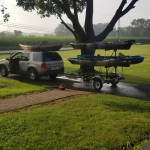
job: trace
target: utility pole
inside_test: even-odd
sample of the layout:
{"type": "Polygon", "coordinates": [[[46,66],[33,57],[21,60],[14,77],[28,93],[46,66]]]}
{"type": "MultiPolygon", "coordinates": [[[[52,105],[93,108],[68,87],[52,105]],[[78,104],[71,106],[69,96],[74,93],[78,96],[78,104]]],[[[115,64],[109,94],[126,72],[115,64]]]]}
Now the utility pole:
{"type": "Polygon", "coordinates": [[[120,43],[119,31],[120,23],[120,18],[118,21],[118,43],[120,43]]]}

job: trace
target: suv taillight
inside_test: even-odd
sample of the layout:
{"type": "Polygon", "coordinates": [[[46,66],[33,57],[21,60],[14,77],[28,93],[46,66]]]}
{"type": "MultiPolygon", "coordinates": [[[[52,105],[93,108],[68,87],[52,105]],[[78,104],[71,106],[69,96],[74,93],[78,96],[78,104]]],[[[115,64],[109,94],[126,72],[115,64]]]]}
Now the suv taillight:
{"type": "Polygon", "coordinates": [[[41,69],[46,69],[46,63],[42,63],[41,65],[41,69]]]}

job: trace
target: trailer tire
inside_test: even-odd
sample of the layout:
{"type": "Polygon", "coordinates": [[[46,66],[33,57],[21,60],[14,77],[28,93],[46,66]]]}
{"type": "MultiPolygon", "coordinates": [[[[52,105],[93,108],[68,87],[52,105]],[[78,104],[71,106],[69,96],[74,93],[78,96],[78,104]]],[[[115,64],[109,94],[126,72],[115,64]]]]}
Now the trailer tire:
{"type": "Polygon", "coordinates": [[[93,87],[97,90],[100,90],[103,86],[103,84],[100,79],[95,79],[93,83],[93,87]]]}
{"type": "Polygon", "coordinates": [[[116,86],[116,83],[117,85],[119,81],[115,81],[117,82],[112,82],[110,83],[114,86],[116,86]]]}
{"type": "MultiPolygon", "coordinates": [[[[116,83],[117,85],[119,81],[112,80],[111,84],[114,86],[116,86],[116,83]]],[[[111,77],[111,79],[112,79],[112,78],[111,77]]]]}
{"type": "Polygon", "coordinates": [[[56,73],[49,75],[50,79],[56,79],[57,75],[57,73],[56,73]]]}

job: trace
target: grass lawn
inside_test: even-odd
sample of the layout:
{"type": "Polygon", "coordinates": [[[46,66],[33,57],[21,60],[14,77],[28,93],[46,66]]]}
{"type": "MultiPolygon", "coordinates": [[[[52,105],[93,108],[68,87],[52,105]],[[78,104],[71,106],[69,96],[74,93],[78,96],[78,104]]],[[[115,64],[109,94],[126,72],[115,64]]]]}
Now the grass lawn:
{"type": "Polygon", "coordinates": [[[20,82],[18,81],[11,80],[0,78],[0,99],[1,99],[9,97],[13,97],[19,95],[21,95],[29,93],[33,93],[42,91],[47,89],[48,87],[49,86],[34,84],[33,82],[32,84],[20,82]]]}
{"type": "Polygon", "coordinates": [[[0,149],[5,150],[13,150],[11,149],[20,150],[18,149],[25,150],[29,149],[32,150],[39,150],[43,149],[45,150],[54,149],[75,150],[79,149],[94,150],[114,150],[137,149],[150,138],[150,102],[142,101],[131,98],[127,98],[105,94],[96,94],[94,95],[79,96],[71,99],[70,98],[61,100],[44,105],[31,107],[21,110],[0,115],[0,149]]]}
{"type": "MultiPolygon", "coordinates": [[[[28,150],[26,149],[35,150],[42,149],[47,150],[52,149],[77,150],[75,149],[94,150],[120,150],[131,149],[138,150],[140,146],[150,139],[150,103],[145,101],[105,94],[94,94],[96,95],[77,96],[73,98],[63,99],[47,104],[35,106],[3,114],[0,114],[0,149],[5,150],[28,150]]],[[[133,45],[130,51],[120,51],[126,55],[141,55],[145,57],[144,62],[124,69],[124,75],[126,79],[124,82],[134,83],[150,85],[150,45],[133,45]]],[[[45,90],[46,86],[31,84],[0,78],[0,99],[7,97],[12,96],[45,90]]],[[[67,58],[72,57],[76,57],[80,52],[78,49],[73,51],[61,51],[59,52],[63,58],[65,66],[66,72],[78,71],[79,67],[78,65],[73,65],[68,62],[67,58]]],[[[95,55],[100,54],[105,56],[105,51],[97,50],[95,55]]],[[[0,55],[0,59],[8,57],[10,55],[0,55]]],[[[113,51],[108,51],[107,56],[113,51]]],[[[117,71],[120,73],[121,69],[117,71]]]]}
{"type": "MultiPolygon", "coordinates": [[[[132,65],[129,67],[124,67],[123,76],[124,74],[125,80],[121,80],[121,82],[135,83],[139,84],[143,84],[150,85],[150,45],[133,45],[130,50],[127,50],[117,51],[118,54],[120,52],[126,55],[141,55],[145,57],[144,62],[140,63],[141,64],[136,64],[132,65]]],[[[73,65],[66,59],[70,57],[75,58],[78,56],[76,55],[80,55],[80,50],[75,50],[73,51],[63,51],[59,52],[62,57],[64,61],[65,67],[65,72],[71,72],[76,71],[79,69],[79,65],[73,65]]],[[[97,50],[95,54],[95,55],[99,54],[103,56],[105,56],[105,51],[103,50],[97,50]]],[[[106,51],[106,55],[110,56],[112,53],[112,51],[106,51]]],[[[118,73],[122,74],[122,68],[120,67],[118,67],[118,73]]],[[[98,72],[99,68],[99,67],[95,67],[95,68],[98,72]]],[[[103,66],[102,69],[103,73],[105,70],[105,69],[103,66]]],[[[110,68],[110,72],[112,69],[114,68],[110,68]]]]}

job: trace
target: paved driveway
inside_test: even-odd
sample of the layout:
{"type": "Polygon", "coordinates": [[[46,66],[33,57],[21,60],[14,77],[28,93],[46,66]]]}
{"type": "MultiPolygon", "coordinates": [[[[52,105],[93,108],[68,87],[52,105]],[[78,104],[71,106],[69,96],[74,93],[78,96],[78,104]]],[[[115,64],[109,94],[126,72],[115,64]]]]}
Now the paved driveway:
{"type": "MultiPolygon", "coordinates": [[[[48,85],[53,87],[58,88],[59,85],[63,84],[67,85],[67,88],[70,89],[74,90],[85,91],[95,93],[104,93],[121,96],[128,97],[130,97],[145,100],[150,100],[150,86],[134,84],[120,82],[116,85],[118,86],[113,86],[110,84],[104,84],[102,89],[98,91],[93,88],[93,86],[92,82],[83,82],[79,77],[78,79],[70,78],[64,76],[60,76],[59,78],[58,76],[56,80],[50,80],[49,77],[43,77],[41,78],[37,81],[36,82],[37,83],[45,85],[48,85]]],[[[32,83],[27,77],[23,77],[15,75],[9,75],[8,77],[9,79],[18,80],[22,82],[27,82],[31,84],[34,83],[36,83],[32,81],[32,83]]]]}

